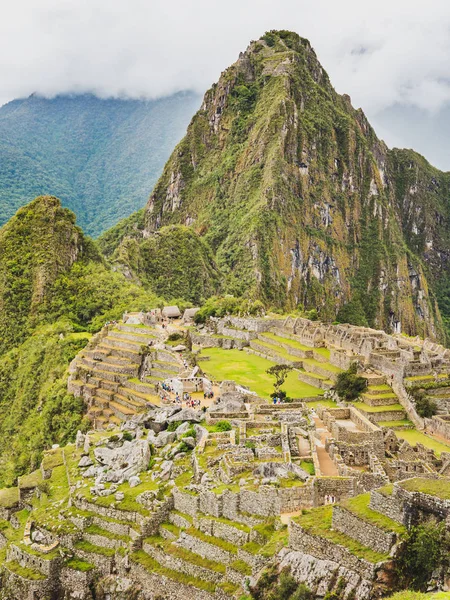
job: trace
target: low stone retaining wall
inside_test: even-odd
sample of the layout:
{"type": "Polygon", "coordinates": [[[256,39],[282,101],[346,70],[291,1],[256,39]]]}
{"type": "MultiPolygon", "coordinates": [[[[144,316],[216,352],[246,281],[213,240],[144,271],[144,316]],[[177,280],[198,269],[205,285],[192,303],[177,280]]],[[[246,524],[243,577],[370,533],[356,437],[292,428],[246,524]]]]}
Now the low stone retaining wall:
{"type": "Polygon", "coordinates": [[[332,527],[362,544],[381,553],[388,553],[397,540],[396,534],[391,532],[384,531],[378,527],[365,521],[341,506],[335,505],[333,508],[332,527]]]}
{"type": "Polygon", "coordinates": [[[229,552],[215,545],[182,531],[176,545],[178,545],[201,556],[201,557],[210,559],[220,563],[228,565],[235,560],[236,555],[229,552]]]}
{"type": "Polygon", "coordinates": [[[386,496],[374,489],[371,493],[370,503],[369,504],[370,508],[384,515],[401,524],[403,524],[403,506],[401,502],[393,496],[386,496]]]}
{"type": "Polygon", "coordinates": [[[375,424],[382,421],[392,421],[401,420],[405,419],[405,411],[396,410],[398,411],[390,411],[375,413],[368,413],[368,418],[375,424]]]}
{"type": "Polygon", "coordinates": [[[161,596],[166,600],[178,600],[182,598],[185,600],[216,600],[222,596],[207,592],[203,590],[172,580],[160,575],[156,575],[148,571],[142,566],[136,563],[132,562],[129,571],[122,574],[131,579],[140,583],[146,591],[156,597],[161,596]]]}
{"type": "Polygon", "coordinates": [[[184,574],[203,579],[214,583],[218,583],[222,581],[223,575],[219,573],[195,564],[191,563],[179,558],[163,552],[157,549],[156,547],[144,542],[143,549],[146,553],[157,561],[160,565],[178,572],[184,574]]]}
{"type": "Polygon", "coordinates": [[[375,565],[365,560],[356,557],[345,547],[334,543],[329,540],[316,536],[307,532],[292,520],[289,525],[289,548],[300,551],[320,559],[330,560],[338,563],[342,566],[357,573],[362,579],[373,580],[376,570],[375,565]]]}
{"type": "Polygon", "coordinates": [[[47,560],[33,554],[29,554],[14,544],[11,544],[8,549],[7,554],[7,561],[17,561],[21,566],[31,568],[32,570],[36,570],[50,578],[57,578],[62,567],[62,559],[58,558],[47,560]]]}
{"type": "Polygon", "coordinates": [[[7,566],[6,564],[1,584],[2,592],[6,594],[5,597],[13,599],[44,598],[51,598],[54,591],[54,585],[52,581],[48,579],[42,580],[32,580],[26,579],[11,571],[7,570],[7,566]]]}
{"type": "Polygon", "coordinates": [[[224,540],[240,547],[250,541],[250,533],[241,529],[236,528],[229,524],[205,517],[206,518],[200,518],[196,523],[197,528],[201,531],[207,534],[224,540]]]}

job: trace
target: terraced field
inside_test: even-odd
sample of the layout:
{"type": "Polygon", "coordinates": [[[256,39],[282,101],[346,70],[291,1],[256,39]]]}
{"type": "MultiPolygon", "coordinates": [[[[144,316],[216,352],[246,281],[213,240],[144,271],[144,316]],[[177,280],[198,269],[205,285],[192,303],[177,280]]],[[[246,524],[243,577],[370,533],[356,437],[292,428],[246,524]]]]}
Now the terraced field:
{"type": "MultiPolygon", "coordinates": [[[[273,379],[265,372],[274,362],[256,355],[237,350],[226,350],[219,348],[209,348],[202,351],[201,356],[208,356],[209,360],[200,363],[205,373],[216,381],[233,380],[239,384],[248,387],[262,397],[269,398],[273,390],[273,379]]],[[[288,395],[294,398],[303,398],[323,395],[323,390],[300,381],[296,370],[289,374],[283,389],[285,389],[288,395]]]]}

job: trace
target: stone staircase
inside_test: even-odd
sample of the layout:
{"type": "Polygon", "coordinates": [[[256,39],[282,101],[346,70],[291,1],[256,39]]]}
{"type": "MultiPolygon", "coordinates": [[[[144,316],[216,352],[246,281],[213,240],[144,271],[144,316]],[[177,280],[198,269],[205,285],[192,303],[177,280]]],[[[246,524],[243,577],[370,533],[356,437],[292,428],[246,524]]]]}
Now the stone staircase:
{"type": "Polygon", "coordinates": [[[369,383],[366,391],[361,396],[360,401],[352,403],[370,420],[381,427],[388,428],[407,428],[411,426],[410,422],[407,420],[405,408],[401,405],[397,396],[386,382],[385,377],[378,374],[362,374],[368,379],[369,383]]]}
{"type": "Polygon", "coordinates": [[[154,328],[141,325],[128,325],[120,323],[102,330],[96,337],[93,342],[78,354],[71,366],[71,376],[69,380],[69,391],[84,399],[88,405],[88,415],[97,429],[104,429],[111,425],[118,426],[123,421],[152,406],[157,406],[161,403],[155,387],[164,379],[176,376],[182,367],[179,357],[164,349],[152,349],[156,344],[161,348],[161,334],[154,328]]]}

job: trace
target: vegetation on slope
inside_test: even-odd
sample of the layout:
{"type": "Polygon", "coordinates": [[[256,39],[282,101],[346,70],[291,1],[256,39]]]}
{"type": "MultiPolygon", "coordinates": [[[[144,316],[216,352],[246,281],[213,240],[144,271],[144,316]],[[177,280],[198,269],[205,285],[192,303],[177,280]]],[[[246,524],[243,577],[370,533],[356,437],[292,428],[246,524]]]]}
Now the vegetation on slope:
{"type": "MultiPolygon", "coordinates": [[[[175,226],[163,227],[154,235],[140,241],[136,238],[135,232],[139,227],[139,220],[134,221],[130,218],[124,223],[118,224],[118,230],[129,234],[122,241],[118,248],[110,257],[111,262],[119,267],[126,265],[125,272],[133,277],[148,289],[152,289],[156,294],[169,299],[182,299],[197,304],[202,303],[220,288],[220,276],[211,251],[203,240],[190,228],[183,226],[175,226]]],[[[104,236],[100,242],[100,247],[108,252],[118,235],[114,228],[104,236]]]]}
{"type": "Polygon", "coordinates": [[[78,428],[83,426],[83,403],[67,393],[67,367],[78,351],[86,345],[89,335],[86,331],[97,332],[107,320],[119,319],[125,310],[148,309],[161,302],[154,294],[129,281],[120,273],[112,271],[105,263],[95,246],[75,224],[75,216],[69,210],[61,208],[59,200],[53,197],[40,197],[21,209],[0,231],[0,484],[12,484],[19,474],[37,469],[43,449],[55,443],[65,443],[74,436],[78,428]]]}

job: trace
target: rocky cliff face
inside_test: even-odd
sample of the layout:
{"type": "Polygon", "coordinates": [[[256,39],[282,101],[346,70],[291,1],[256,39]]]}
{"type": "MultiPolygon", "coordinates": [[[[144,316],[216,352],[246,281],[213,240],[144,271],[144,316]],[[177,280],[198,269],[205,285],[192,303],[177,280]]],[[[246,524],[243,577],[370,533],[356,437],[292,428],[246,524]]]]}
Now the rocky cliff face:
{"type": "Polygon", "coordinates": [[[260,297],[268,303],[285,308],[318,308],[321,318],[343,320],[406,333],[442,337],[443,326],[435,295],[440,277],[448,271],[449,239],[449,176],[432,168],[423,158],[409,151],[390,151],[377,137],[361,110],[353,109],[349,97],[337,95],[308,41],[288,31],[270,32],[250,46],[206,94],[201,109],[194,117],[182,142],[176,147],[146,207],[144,235],[150,236],[164,225],[181,224],[192,227],[212,249],[218,266],[224,274],[226,291],[260,297]]]}

